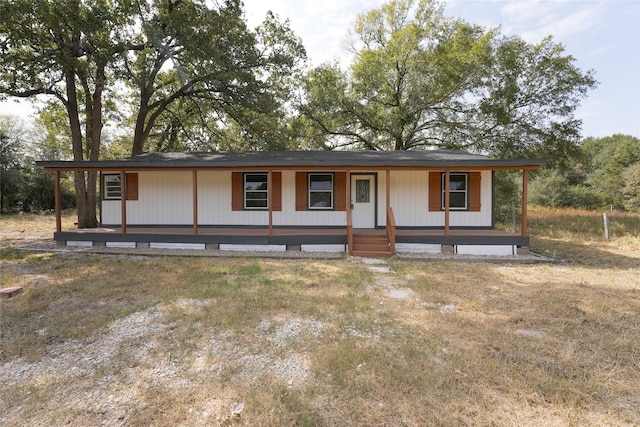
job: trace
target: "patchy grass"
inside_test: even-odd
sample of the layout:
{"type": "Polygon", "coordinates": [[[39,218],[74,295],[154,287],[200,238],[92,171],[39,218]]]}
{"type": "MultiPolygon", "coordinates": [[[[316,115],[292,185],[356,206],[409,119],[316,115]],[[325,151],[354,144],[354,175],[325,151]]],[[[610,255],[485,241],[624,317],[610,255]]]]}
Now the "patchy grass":
{"type": "Polygon", "coordinates": [[[619,236],[609,243],[595,236],[578,240],[574,231],[551,235],[533,220],[534,244],[572,262],[526,265],[390,259],[391,274],[376,272],[357,259],[301,260],[30,254],[5,247],[0,254],[0,283],[4,286],[23,285],[24,293],[0,303],[0,424],[7,425],[192,425],[255,426],[410,425],[640,425],[640,262],[640,249],[619,236]],[[412,290],[410,299],[395,299],[384,291],[390,287],[412,290]],[[236,401],[245,404],[241,418],[234,417],[229,410],[236,401]]]}
{"type": "Polygon", "coordinates": [[[576,264],[617,268],[632,268],[640,264],[640,214],[624,212],[608,212],[610,228],[610,240],[605,240],[603,216],[602,212],[573,209],[561,209],[535,208],[530,210],[529,220],[532,249],[536,252],[558,259],[570,261],[576,264]]]}

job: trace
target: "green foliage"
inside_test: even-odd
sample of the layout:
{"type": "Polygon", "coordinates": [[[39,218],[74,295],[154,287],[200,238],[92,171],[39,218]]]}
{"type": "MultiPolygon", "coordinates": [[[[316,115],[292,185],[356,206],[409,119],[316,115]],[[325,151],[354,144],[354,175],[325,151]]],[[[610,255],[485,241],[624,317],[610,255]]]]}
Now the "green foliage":
{"type": "Polygon", "coordinates": [[[309,72],[304,82],[305,98],[300,110],[319,135],[323,135],[325,147],[349,146],[377,150],[400,150],[429,148],[460,149],[491,154],[497,157],[548,157],[551,163],[563,165],[575,152],[579,141],[580,122],[573,114],[587,91],[597,85],[591,72],[582,73],[576,66],[574,58],[565,54],[562,46],[545,37],[539,44],[530,44],[517,37],[501,36],[498,29],[488,29],[443,15],[443,5],[436,0],[390,0],[377,9],[361,14],[355,23],[351,48],[355,55],[349,72],[344,72],[334,65],[323,65],[309,72]]]}
{"type": "Polygon", "coordinates": [[[9,116],[0,116],[0,211],[17,210],[22,202],[20,196],[26,184],[23,171],[24,167],[25,145],[19,136],[23,131],[19,123],[9,116]]]}
{"type": "MultiPolygon", "coordinates": [[[[26,211],[36,211],[54,208],[55,203],[53,175],[35,166],[34,157],[41,158],[50,158],[52,152],[46,140],[40,144],[31,141],[32,135],[23,128],[20,120],[12,116],[0,116],[0,205],[3,212],[26,211]]],[[[72,184],[66,177],[62,179],[61,192],[61,200],[63,208],[75,207],[74,193],[69,189],[72,184]]]]}
{"type": "Polygon", "coordinates": [[[247,29],[241,3],[235,0],[227,0],[212,8],[208,2],[200,1],[183,2],[167,8],[164,2],[148,2],[141,8],[140,19],[143,24],[140,35],[145,47],[127,58],[124,78],[130,88],[136,95],[132,106],[134,127],[132,154],[138,154],[146,150],[158,151],[209,150],[239,146],[259,147],[265,141],[276,140],[275,145],[282,144],[281,123],[286,114],[286,103],[296,80],[295,76],[306,56],[300,40],[291,31],[287,22],[282,23],[269,12],[264,22],[254,31],[247,29]]]}
{"type": "Polygon", "coordinates": [[[572,158],[566,169],[554,168],[547,168],[539,173],[533,181],[531,188],[531,202],[542,206],[555,207],[571,207],[593,209],[611,208],[634,211],[640,211],[638,204],[638,188],[640,188],[640,139],[631,136],[618,134],[610,137],[585,139],[579,148],[578,154],[572,158]]]}
{"type": "Polygon", "coordinates": [[[622,193],[624,197],[624,207],[630,211],[640,212],[640,162],[639,162],[626,168],[623,173],[624,185],[622,189],[622,193]]]}
{"type": "Polygon", "coordinates": [[[513,208],[519,209],[521,206],[522,171],[496,171],[494,174],[494,203],[495,215],[497,222],[501,222],[505,224],[512,224],[512,218],[513,208]]]}

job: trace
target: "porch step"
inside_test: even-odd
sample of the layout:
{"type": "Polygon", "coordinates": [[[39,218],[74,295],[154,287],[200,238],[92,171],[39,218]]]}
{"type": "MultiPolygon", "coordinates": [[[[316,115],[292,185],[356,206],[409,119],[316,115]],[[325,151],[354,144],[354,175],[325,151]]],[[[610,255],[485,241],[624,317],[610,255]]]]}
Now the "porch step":
{"type": "Polygon", "coordinates": [[[354,233],[353,238],[353,244],[352,255],[356,256],[377,258],[382,257],[390,257],[394,254],[391,253],[391,246],[388,238],[386,234],[354,233]]]}

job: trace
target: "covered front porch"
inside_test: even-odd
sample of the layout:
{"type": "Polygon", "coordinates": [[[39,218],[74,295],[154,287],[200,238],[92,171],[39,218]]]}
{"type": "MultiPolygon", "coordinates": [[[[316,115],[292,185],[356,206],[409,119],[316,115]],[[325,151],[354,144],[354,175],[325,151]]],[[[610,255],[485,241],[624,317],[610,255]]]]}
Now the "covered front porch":
{"type": "Polygon", "coordinates": [[[45,169],[55,172],[56,228],[55,239],[70,246],[154,247],[220,250],[315,251],[347,252],[357,256],[391,256],[399,252],[465,253],[470,252],[511,255],[528,252],[527,217],[528,173],[544,163],[538,159],[499,160],[461,152],[443,151],[399,153],[393,152],[345,152],[182,153],[154,153],[116,161],[76,162],[42,162],[45,169]],[[83,230],[62,230],[60,219],[60,172],[101,172],[100,207],[102,228],[83,230]],[[494,230],[494,173],[501,170],[520,170],[522,174],[521,230],[518,234],[494,230]]]}

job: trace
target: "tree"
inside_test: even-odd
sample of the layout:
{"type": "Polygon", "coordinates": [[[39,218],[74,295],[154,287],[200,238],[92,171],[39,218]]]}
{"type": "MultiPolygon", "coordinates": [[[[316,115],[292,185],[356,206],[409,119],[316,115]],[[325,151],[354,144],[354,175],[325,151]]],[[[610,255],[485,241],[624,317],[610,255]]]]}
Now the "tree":
{"type": "Polygon", "coordinates": [[[572,157],[566,168],[547,167],[534,175],[531,187],[531,201],[540,205],[551,206],[581,207],[591,209],[611,208],[633,210],[637,210],[637,198],[638,165],[640,165],[640,139],[627,135],[616,134],[609,137],[584,139],[579,147],[579,152],[572,157]]]}
{"type": "MultiPolygon", "coordinates": [[[[103,121],[103,95],[110,77],[110,70],[116,69],[123,53],[141,47],[130,42],[128,31],[133,28],[134,22],[131,18],[131,2],[125,1],[102,2],[98,1],[65,0],[53,2],[42,0],[3,0],[0,4],[0,52],[3,60],[0,64],[0,94],[26,98],[41,95],[51,96],[65,107],[68,119],[74,160],[99,160],[103,121]]],[[[78,227],[97,227],[96,206],[96,172],[76,172],[74,178],[78,216],[78,227]]]]}
{"type": "Polygon", "coordinates": [[[550,35],[537,44],[528,44],[517,36],[496,38],[489,72],[478,92],[478,101],[473,104],[469,114],[457,115],[453,121],[463,131],[451,134],[451,138],[465,138],[476,151],[484,151],[499,157],[547,157],[548,164],[566,168],[570,160],[579,150],[581,121],[575,118],[574,113],[589,89],[595,88],[596,83],[591,70],[583,74],[574,64],[575,60],[571,55],[564,55],[564,47],[553,42],[550,35]]]}
{"type": "Polygon", "coordinates": [[[462,149],[499,156],[526,155],[546,155],[562,161],[577,147],[580,122],[572,115],[581,98],[596,84],[591,72],[583,73],[575,67],[573,57],[563,55],[563,48],[547,38],[537,45],[527,44],[519,38],[500,36],[498,29],[489,30],[443,15],[443,5],[435,0],[391,0],[380,8],[361,14],[356,21],[351,46],[355,56],[349,72],[343,72],[335,65],[325,64],[309,72],[305,80],[301,110],[328,147],[347,146],[376,150],[399,150],[433,148],[462,149]]]}
{"type": "Polygon", "coordinates": [[[132,155],[143,153],[147,141],[165,149],[177,148],[179,133],[187,136],[180,141],[192,140],[196,145],[216,145],[215,140],[224,140],[229,127],[238,126],[249,135],[255,132],[256,116],[273,116],[286,102],[294,74],[305,60],[306,54],[299,39],[292,33],[287,22],[281,23],[269,12],[264,22],[255,32],[248,30],[243,19],[242,3],[237,0],[228,0],[218,9],[209,9],[205,2],[170,2],[166,8],[163,2],[141,4],[140,13],[146,49],[131,53],[125,63],[129,87],[138,92],[132,155]],[[161,132],[152,133],[156,123],[160,124],[161,132]],[[197,132],[198,127],[206,132],[197,132]]]}
{"type": "Polygon", "coordinates": [[[627,210],[631,211],[640,212],[640,162],[637,163],[626,168],[623,174],[624,180],[623,190],[624,198],[624,205],[627,210]]]}
{"type": "Polygon", "coordinates": [[[20,200],[20,194],[24,185],[24,180],[22,172],[25,152],[25,145],[20,136],[23,132],[19,123],[14,117],[3,115],[0,118],[0,213],[4,210],[13,209],[20,200]]]}
{"type": "Polygon", "coordinates": [[[585,183],[599,193],[605,205],[620,209],[623,209],[625,205],[623,189],[626,183],[625,172],[628,168],[640,162],[640,139],[629,135],[616,134],[609,137],[599,138],[586,138],[580,146],[582,156],[580,160],[586,176],[585,183]]]}

